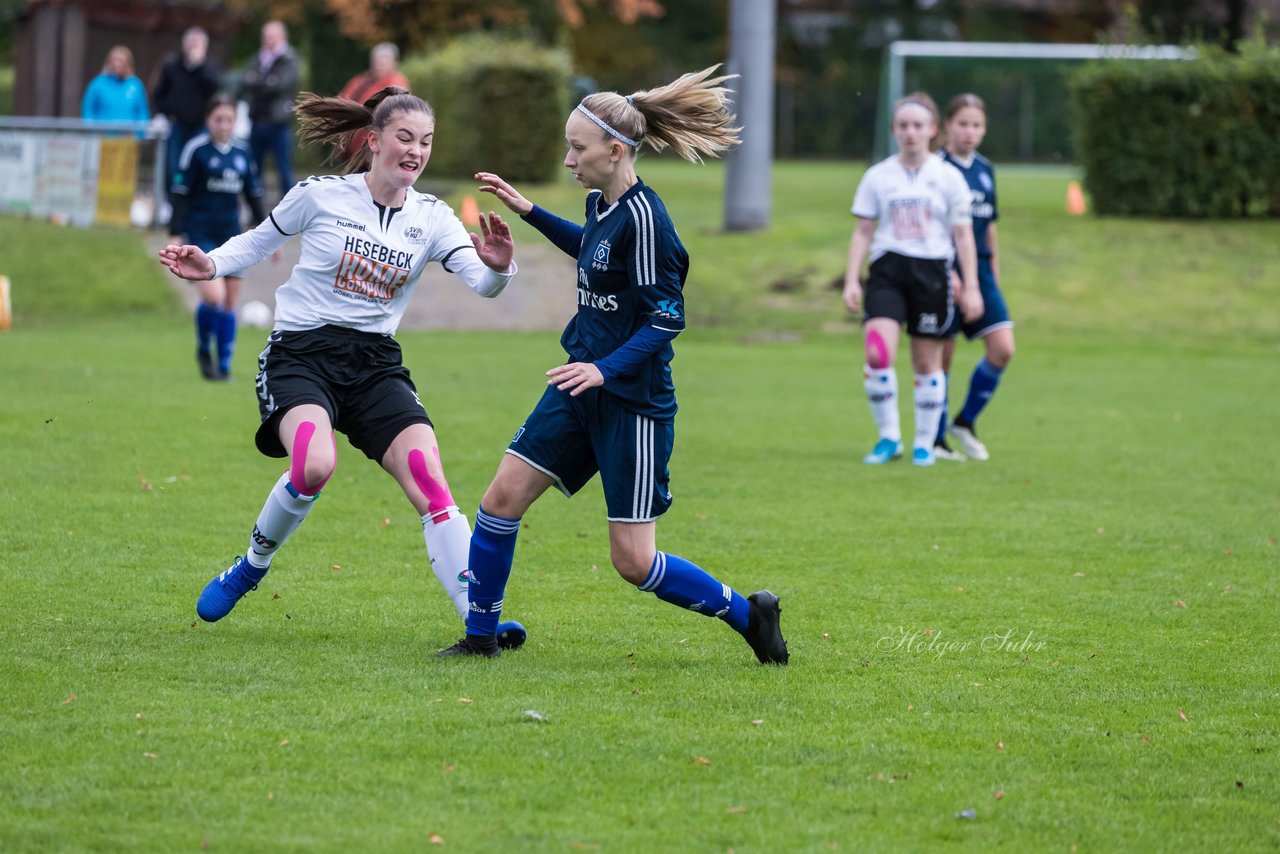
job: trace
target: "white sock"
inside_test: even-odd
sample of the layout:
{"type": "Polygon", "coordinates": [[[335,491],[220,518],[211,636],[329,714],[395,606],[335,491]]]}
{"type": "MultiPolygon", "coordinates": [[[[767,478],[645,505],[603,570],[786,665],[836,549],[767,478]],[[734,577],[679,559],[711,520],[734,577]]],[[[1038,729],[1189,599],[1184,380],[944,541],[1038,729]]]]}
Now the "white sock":
{"type": "Polygon", "coordinates": [[[864,365],[864,385],[874,419],[878,429],[880,438],[890,439],[894,441],[901,441],[901,432],[897,400],[897,376],[893,368],[876,370],[864,365]]]}
{"type": "Polygon", "coordinates": [[[468,568],[471,532],[467,516],[450,507],[450,517],[445,521],[436,524],[429,515],[422,516],[424,536],[429,559],[434,573],[460,615],[465,621],[468,611],[468,585],[465,574],[468,568]]]}
{"type": "Polygon", "coordinates": [[[268,567],[274,554],[297,528],[305,518],[319,493],[312,496],[295,495],[288,490],[289,472],[284,472],[269,494],[256,522],[246,554],[248,562],[255,567],[261,569],[268,567]]]}
{"type": "Polygon", "coordinates": [[[915,426],[914,447],[933,448],[946,397],[946,376],[941,370],[928,374],[916,374],[914,394],[915,412],[915,426]]]}

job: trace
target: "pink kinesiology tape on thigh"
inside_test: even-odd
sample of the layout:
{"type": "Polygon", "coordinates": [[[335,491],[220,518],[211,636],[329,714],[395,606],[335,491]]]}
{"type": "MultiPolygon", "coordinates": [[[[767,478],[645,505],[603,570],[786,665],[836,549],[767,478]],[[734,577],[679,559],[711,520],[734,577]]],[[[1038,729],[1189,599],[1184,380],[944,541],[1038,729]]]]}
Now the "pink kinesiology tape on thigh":
{"type": "Polygon", "coordinates": [[[306,475],[306,459],[309,446],[316,429],[314,423],[307,421],[301,423],[295,433],[291,455],[290,481],[298,492],[303,495],[314,495],[322,489],[331,475],[332,471],[315,484],[308,484],[305,479],[306,475]]]}
{"type": "Polygon", "coordinates": [[[869,366],[877,371],[889,367],[889,355],[886,343],[880,333],[874,329],[869,331],[866,336],[866,353],[869,366]]]}
{"type": "MultiPolygon", "coordinates": [[[[409,452],[408,461],[410,472],[419,488],[428,499],[428,513],[433,516],[455,504],[447,484],[432,477],[428,471],[424,453],[419,449],[414,449],[409,452]]],[[[439,451],[437,447],[433,451],[439,463],[439,451]]]]}

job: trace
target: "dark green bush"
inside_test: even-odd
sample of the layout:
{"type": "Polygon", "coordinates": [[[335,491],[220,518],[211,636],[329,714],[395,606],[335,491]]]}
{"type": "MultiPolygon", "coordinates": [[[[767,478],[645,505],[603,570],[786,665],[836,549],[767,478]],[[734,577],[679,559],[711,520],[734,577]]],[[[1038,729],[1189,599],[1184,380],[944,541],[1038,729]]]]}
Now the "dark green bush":
{"type": "Polygon", "coordinates": [[[563,155],[564,125],[567,118],[570,63],[566,53],[537,46],[527,42],[479,34],[459,38],[432,55],[410,57],[401,65],[415,92],[431,104],[436,116],[436,132],[429,172],[442,177],[468,177],[480,170],[495,172],[512,181],[546,182],[558,171],[563,155]]]}
{"type": "Polygon", "coordinates": [[[1280,213],[1280,50],[1254,42],[1235,55],[1211,47],[1199,49],[1196,59],[1181,61],[1106,60],[1085,66],[1072,77],[1071,92],[1078,155],[1095,211],[1102,214],[1191,217],[1236,217],[1280,213]]]}

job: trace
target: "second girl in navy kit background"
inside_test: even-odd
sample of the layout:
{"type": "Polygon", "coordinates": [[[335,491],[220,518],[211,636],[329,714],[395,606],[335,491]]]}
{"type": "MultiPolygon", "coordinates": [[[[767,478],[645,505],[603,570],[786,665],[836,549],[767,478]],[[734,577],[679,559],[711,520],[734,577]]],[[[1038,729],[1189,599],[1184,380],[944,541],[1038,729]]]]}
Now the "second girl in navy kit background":
{"type": "MultiPolygon", "coordinates": [[[[184,148],[179,158],[177,172],[172,178],[173,211],[170,222],[170,235],[185,235],[188,243],[208,252],[241,233],[240,196],[245,196],[255,226],[264,219],[263,199],[264,191],[256,165],[247,146],[233,138],[236,115],[236,102],[228,95],[218,95],[211,99],[206,110],[206,132],[195,136],[184,148]]],[[[211,380],[228,378],[236,334],[236,307],[243,278],[232,272],[211,280],[198,282],[200,303],[196,310],[197,359],[202,375],[211,380]],[[216,340],[216,355],[210,351],[216,340]]]]}

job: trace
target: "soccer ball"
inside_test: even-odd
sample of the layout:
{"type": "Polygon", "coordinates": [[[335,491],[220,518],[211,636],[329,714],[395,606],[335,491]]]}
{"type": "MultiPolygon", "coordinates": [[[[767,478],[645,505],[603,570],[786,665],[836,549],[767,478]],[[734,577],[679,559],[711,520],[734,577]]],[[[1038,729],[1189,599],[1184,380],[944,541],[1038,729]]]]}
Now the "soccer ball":
{"type": "Polygon", "coordinates": [[[256,300],[252,300],[241,306],[239,312],[240,323],[246,327],[265,328],[271,326],[273,319],[272,309],[263,302],[256,300]]]}

